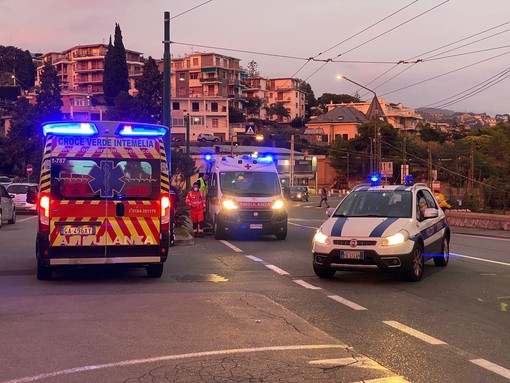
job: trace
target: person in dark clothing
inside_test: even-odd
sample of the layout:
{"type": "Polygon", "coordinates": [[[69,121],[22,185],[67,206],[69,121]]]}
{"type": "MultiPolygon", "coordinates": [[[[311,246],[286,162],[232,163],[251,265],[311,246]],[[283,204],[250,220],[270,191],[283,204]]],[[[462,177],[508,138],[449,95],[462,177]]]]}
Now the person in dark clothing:
{"type": "Polygon", "coordinates": [[[330,207],[327,200],[328,198],[327,192],[325,188],[321,188],[320,194],[321,198],[320,203],[318,206],[319,207],[323,206],[322,205],[323,200],[328,208],[330,207]]]}
{"type": "Polygon", "coordinates": [[[179,190],[176,186],[172,185],[171,184],[169,192],[170,196],[170,245],[171,247],[175,246],[175,236],[174,232],[175,228],[176,214],[177,209],[179,200],[179,190]]]}

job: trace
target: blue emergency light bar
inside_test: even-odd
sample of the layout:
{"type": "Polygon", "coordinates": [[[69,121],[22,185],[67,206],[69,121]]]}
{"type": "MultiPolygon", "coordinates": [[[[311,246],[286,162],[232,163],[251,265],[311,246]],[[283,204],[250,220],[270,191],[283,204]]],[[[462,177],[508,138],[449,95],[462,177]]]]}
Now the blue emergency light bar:
{"type": "Polygon", "coordinates": [[[131,124],[123,124],[119,126],[119,127],[116,133],[121,136],[127,136],[131,137],[142,136],[164,136],[168,130],[164,127],[155,125],[131,124]]]}
{"type": "Polygon", "coordinates": [[[413,185],[414,180],[412,175],[406,175],[405,178],[405,184],[406,186],[410,186],[413,185]]]}
{"type": "Polygon", "coordinates": [[[273,163],[274,161],[274,157],[271,155],[264,155],[266,156],[256,158],[258,159],[256,160],[263,163],[273,163]]]}
{"type": "Polygon", "coordinates": [[[370,181],[373,186],[376,186],[380,184],[381,179],[381,175],[378,173],[374,173],[370,175],[370,181]]]}
{"type": "Polygon", "coordinates": [[[209,162],[210,161],[211,161],[213,157],[212,154],[208,153],[204,156],[205,161],[209,162]]]}
{"type": "Polygon", "coordinates": [[[44,136],[49,134],[62,135],[92,136],[93,135],[98,134],[98,129],[94,123],[63,122],[50,122],[42,124],[42,128],[44,136]]]}

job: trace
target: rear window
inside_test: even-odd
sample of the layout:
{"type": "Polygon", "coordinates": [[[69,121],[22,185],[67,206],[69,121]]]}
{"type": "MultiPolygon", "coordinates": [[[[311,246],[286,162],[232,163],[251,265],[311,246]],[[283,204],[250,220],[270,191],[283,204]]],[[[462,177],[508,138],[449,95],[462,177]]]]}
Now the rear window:
{"type": "Polygon", "coordinates": [[[136,159],[72,159],[56,157],[52,159],[51,172],[51,193],[53,198],[74,200],[79,199],[91,200],[96,199],[158,199],[160,192],[160,160],[136,159]]]}
{"type": "Polygon", "coordinates": [[[9,185],[7,188],[8,193],[13,194],[26,194],[28,190],[29,186],[30,185],[25,185],[11,184],[13,185],[9,185]]]}

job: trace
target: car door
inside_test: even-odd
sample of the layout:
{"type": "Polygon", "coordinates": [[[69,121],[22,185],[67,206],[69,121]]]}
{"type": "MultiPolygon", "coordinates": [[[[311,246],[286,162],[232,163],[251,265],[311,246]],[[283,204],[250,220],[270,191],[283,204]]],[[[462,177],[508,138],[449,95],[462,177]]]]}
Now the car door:
{"type": "Polygon", "coordinates": [[[1,220],[5,221],[6,220],[10,219],[11,216],[12,218],[13,207],[13,203],[11,198],[4,187],[0,185],[0,201],[2,212],[1,220]]]}
{"type": "Polygon", "coordinates": [[[432,208],[437,210],[439,215],[434,218],[421,218],[417,217],[417,220],[421,236],[424,242],[424,254],[435,254],[441,251],[442,237],[443,233],[442,229],[444,226],[444,217],[442,217],[442,213],[439,209],[436,201],[432,194],[427,189],[422,189],[417,192],[417,199],[418,203],[423,198],[426,202],[426,208],[432,208]]]}

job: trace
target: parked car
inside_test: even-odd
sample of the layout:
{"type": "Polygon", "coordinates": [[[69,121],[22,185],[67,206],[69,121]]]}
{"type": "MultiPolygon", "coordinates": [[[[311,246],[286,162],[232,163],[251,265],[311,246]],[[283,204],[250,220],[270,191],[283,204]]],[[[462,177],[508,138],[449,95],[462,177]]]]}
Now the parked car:
{"type": "Polygon", "coordinates": [[[412,185],[374,185],[366,184],[355,186],[336,208],[327,209],[327,213],[330,217],[319,228],[312,241],[313,266],[315,274],[321,278],[331,278],[338,270],[380,270],[398,273],[408,280],[417,281],[422,279],[425,261],[433,259],[435,266],[446,267],[449,260],[449,250],[450,232],[444,212],[439,207],[430,189],[423,183],[412,185]]]}
{"type": "Polygon", "coordinates": [[[304,201],[308,201],[309,199],[309,194],[308,187],[304,186],[291,186],[289,187],[288,188],[288,196],[287,198],[291,200],[304,201]]]}
{"type": "Polygon", "coordinates": [[[14,224],[16,221],[16,208],[13,200],[13,196],[9,195],[6,189],[3,185],[0,185],[0,229],[2,226],[3,222],[7,221],[10,224],[14,224]]]}
{"type": "Polygon", "coordinates": [[[15,204],[17,212],[27,212],[36,213],[36,204],[27,202],[27,195],[30,188],[37,196],[38,190],[38,184],[34,183],[12,183],[7,187],[7,191],[9,194],[14,196],[13,200],[15,204]]]}
{"type": "Polygon", "coordinates": [[[202,142],[217,142],[220,140],[219,137],[215,136],[211,134],[204,134],[202,133],[198,135],[197,141],[202,142]]]}
{"type": "Polygon", "coordinates": [[[6,176],[0,176],[0,185],[7,187],[11,182],[12,184],[12,179],[6,176]]]}

